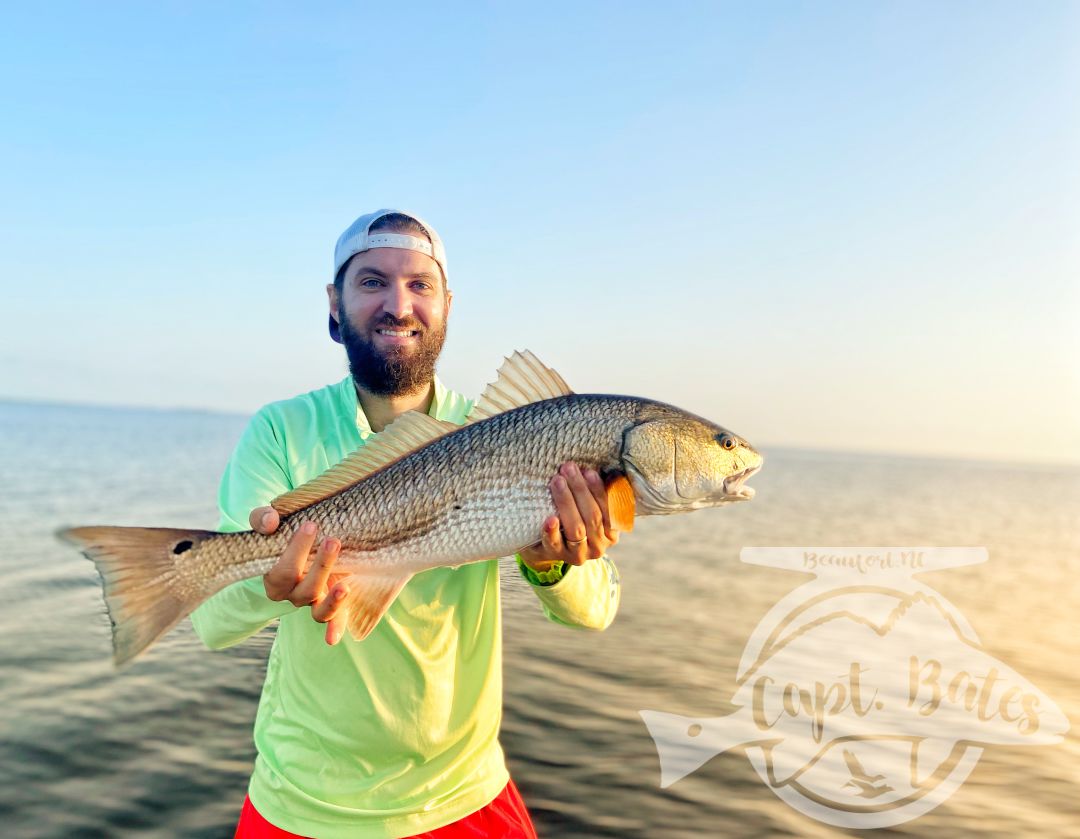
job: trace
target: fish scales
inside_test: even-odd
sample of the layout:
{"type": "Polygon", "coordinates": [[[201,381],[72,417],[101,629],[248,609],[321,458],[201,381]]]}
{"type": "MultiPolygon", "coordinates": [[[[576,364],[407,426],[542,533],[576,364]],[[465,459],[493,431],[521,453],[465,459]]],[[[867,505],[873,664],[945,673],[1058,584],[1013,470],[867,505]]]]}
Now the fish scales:
{"type": "Polygon", "coordinates": [[[270,538],[249,532],[213,536],[190,553],[181,573],[187,593],[219,590],[223,581],[230,583],[269,572],[303,521],[314,521],[321,536],[340,539],[342,546],[337,571],[362,573],[388,564],[404,566],[411,572],[511,554],[540,539],[542,522],[555,511],[547,485],[562,463],[572,460],[582,467],[604,472],[618,467],[623,432],[642,417],[663,415],[666,406],[640,398],[573,394],[523,406],[472,425],[466,425],[378,471],[349,489],[283,518],[278,531],[270,538]]]}
{"type": "Polygon", "coordinates": [[[601,472],[618,467],[623,432],[644,413],[663,409],[649,400],[591,395],[573,395],[531,404],[460,429],[404,457],[343,492],[285,518],[273,544],[250,538],[250,534],[226,534],[199,548],[206,553],[206,570],[218,575],[228,566],[241,565],[265,574],[303,521],[315,521],[321,535],[339,538],[343,544],[339,568],[345,570],[384,560],[404,562],[408,557],[428,566],[506,555],[539,540],[542,520],[555,512],[547,485],[561,464],[569,460],[601,472]],[[407,543],[407,553],[397,548],[407,543]]]}

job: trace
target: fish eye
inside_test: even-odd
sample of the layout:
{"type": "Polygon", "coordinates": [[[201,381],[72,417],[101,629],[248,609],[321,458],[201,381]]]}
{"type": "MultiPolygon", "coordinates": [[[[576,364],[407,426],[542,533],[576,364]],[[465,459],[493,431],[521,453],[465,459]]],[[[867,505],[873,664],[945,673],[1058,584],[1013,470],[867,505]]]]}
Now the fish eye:
{"type": "Polygon", "coordinates": [[[722,434],[718,436],[718,443],[726,450],[732,450],[736,447],[737,443],[733,436],[726,434],[722,434]]]}

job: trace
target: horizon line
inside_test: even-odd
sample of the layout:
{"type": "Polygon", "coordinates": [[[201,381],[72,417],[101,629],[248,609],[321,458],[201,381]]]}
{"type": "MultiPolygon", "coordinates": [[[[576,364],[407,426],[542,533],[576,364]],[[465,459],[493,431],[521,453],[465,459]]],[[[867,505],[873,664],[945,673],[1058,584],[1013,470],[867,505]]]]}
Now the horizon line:
{"type": "MultiPolygon", "coordinates": [[[[1010,459],[952,453],[932,452],[924,454],[884,449],[842,448],[826,445],[812,446],[795,443],[777,443],[754,447],[760,450],[777,450],[813,454],[840,454],[901,459],[921,461],[943,459],[955,462],[1011,466],[1080,468],[1080,460],[1056,459],[1010,459]]],[[[84,402],[0,395],[0,405],[7,404],[53,408],[93,409],[123,411],[145,411],[159,413],[177,413],[206,414],[223,417],[248,418],[254,415],[255,411],[248,412],[208,407],[151,405],[102,402],[84,402]]]]}

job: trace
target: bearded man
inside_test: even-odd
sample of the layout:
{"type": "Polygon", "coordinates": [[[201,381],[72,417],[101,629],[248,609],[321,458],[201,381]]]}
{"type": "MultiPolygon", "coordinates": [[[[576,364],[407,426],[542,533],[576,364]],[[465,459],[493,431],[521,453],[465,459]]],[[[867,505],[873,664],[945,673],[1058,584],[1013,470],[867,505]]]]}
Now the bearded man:
{"type": "MultiPolygon", "coordinates": [[[[506,767],[498,736],[503,706],[498,559],[417,573],[406,585],[372,633],[360,643],[347,636],[346,577],[333,572],[342,545],[305,522],[266,577],[233,583],[191,614],[196,633],[213,650],[234,645],[279,619],[255,724],[256,761],[236,837],[438,837],[536,837],[532,822],[506,767]]],[[[407,410],[416,410],[462,425],[473,403],[444,387],[435,375],[451,305],[443,243],[431,226],[415,215],[386,209],[362,216],[341,235],[335,248],[333,282],[327,286],[331,336],[345,347],[351,375],[336,384],[264,407],[253,417],[226,468],[219,494],[220,530],[274,532],[280,521],[268,502],[334,466],[407,410]]],[[[604,629],[616,615],[619,599],[618,575],[604,552],[616,541],[600,476],[568,462],[549,483],[557,514],[544,522],[542,540],[515,559],[550,620],[568,626],[604,629]]]]}

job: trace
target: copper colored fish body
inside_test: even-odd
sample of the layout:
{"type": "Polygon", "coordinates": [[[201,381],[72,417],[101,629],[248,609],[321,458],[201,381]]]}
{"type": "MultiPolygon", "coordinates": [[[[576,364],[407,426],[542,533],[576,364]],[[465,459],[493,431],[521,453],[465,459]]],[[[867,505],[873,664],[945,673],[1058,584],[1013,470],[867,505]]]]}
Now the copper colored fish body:
{"type": "Polygon", "coordinates": [[[315,521],[321,535],[339,538],[343,547],[335,570],[353,573],[361,584],[350,586],[350,633],[359,640],[370,632],[408,580],[421,571],[510,555],[540,540],[543,521],[555,512],[548,485],[562,463],[571,461],[604,475],[614,526],[630,530],[634,515],[667,514],[746,500],[754,494],[743,482],[761,466],[761,456],[742,439],[720,427],[671,406],[634,397],[572,393],[560,377],[529,353],[514,353],[461,427],[414,412],[402,416],[341,464],[272,502],[283,518],[274,535],[151,528],[88,527],[61,532],[97,564],[114,628],[114,656],[118,664],[135,657],[205,600],[231,583],[269,571],[303,520],[315,521]]]}

